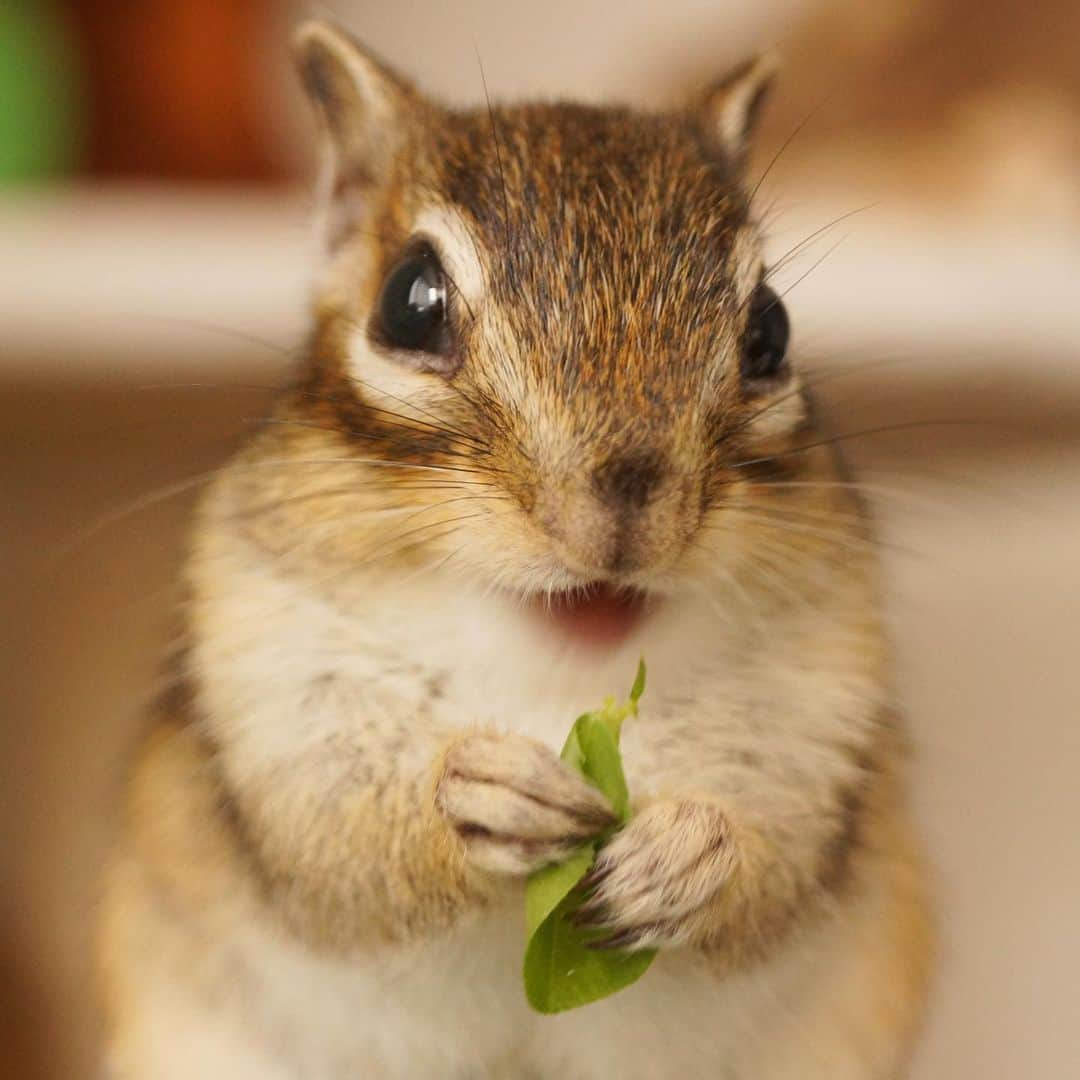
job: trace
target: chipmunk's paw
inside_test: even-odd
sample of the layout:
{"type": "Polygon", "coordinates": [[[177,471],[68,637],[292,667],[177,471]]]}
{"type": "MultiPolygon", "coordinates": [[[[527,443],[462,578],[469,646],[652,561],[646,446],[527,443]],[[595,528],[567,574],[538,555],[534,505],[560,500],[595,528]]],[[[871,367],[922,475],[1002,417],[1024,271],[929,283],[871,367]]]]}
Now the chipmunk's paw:
{"type": "Polygon", "coordinates": [[[595,942],[594,948],[647,948],[690,943],[702,921],[702,908],[713,899],[729,879],[735,859],[730,832],[724,812],[707,802],[683,799],[661,801],[647,807],[602,849],[591,871],[581,884],[591,895],[572,917],[579,926],[610,931],[607,936],[595,942]]]}
{"type": "Polygon", "coordinates": [[[436,793],[436,808],[464,842],[469,860],[481,869],[510,874],[526,874],[546,864],[564,860],[579,845],[614,824],[617,819],[605,797],[547,747],[531,739],[514,735],[477,734],[464,737],[452,746],[445,758],[436,793]]]}

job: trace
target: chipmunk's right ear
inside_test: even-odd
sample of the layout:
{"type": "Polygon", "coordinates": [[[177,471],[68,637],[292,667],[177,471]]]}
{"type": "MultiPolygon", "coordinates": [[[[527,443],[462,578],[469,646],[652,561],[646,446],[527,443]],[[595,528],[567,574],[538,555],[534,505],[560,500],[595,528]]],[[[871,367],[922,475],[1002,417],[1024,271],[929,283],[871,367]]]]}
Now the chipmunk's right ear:
{"type": "Polygon", "coordinates": [[[769,52],[752,58],[738,66],[713,83],[706,91],[698,105],[699,113],[709,137],[717,143],[727,158],[740,171],[744,168],[749,152],[750,141],[760,116],[762,105],[768,94],[779,66],[777,54],[769,52]]]}
{"type": "Polygon", "coordinates": [[[333,150],[334,191],[339,195],[343,185],[367,187],[384,181],[403,142],[410,114],[419,99],[411,85],[392,71],[343,30],[324,20],[303,23],[294,34],[293,48],[301,80],[314,105],[333,150]]]}

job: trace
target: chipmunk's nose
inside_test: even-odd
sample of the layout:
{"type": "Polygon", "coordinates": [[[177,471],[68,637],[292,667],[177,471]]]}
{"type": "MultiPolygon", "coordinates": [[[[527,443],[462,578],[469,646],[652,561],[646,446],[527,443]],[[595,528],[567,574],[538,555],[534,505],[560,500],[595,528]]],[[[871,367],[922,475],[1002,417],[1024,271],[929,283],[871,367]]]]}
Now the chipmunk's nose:
{"type": "Polygon", "coordinates": [[[613,455],[595,469],[592,478],[594,490],[601,500],[614,510],[640,510],[648,504],[665,478],[667,471],[663,456],[655,451],[644,450],[627,452],[613,455]]]}
{"type": "Polygon", "coordinates": [[[688,478],[680,478],[667,455],[657,450],[624,449],[610,454],[588,472],[542,487],[534,508],[536,520],[549,535],[560,558],[578,574],[598,578],[635,574],[666,561],[678,549],[687,528],[687,508],[692,502],[693,482],[688,478]]]}

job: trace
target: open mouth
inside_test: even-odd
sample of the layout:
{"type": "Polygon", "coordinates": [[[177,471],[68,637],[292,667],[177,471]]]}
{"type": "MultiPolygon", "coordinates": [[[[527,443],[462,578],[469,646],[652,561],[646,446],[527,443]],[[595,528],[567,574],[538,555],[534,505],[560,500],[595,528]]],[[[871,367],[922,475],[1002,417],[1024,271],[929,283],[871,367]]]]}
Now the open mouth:
{"type": "Polygon", "coordinates": [[[640,590],[612,586],[604,583],[594,583],[574,590],[539,599],[535,603],[536,609],[555,630],[584,644],[599,647],[612,647],[629,637],[638,626],[649,610],[650,598],[640,590]]]}

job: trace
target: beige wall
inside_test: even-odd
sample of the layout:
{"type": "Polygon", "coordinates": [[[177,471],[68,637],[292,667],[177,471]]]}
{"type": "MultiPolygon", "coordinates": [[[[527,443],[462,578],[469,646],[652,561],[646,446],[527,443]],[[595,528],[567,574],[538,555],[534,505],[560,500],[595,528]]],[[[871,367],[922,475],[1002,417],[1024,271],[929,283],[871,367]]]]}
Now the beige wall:
{"type": "Polygon", "coordinates": [[[468,0],[385,3],[374,0],[334,0],[317,8],[334,14],[368,44],[431,91],[455,101],[474,102],[483,96],[477,57],[478,51],[493,96],[574,96],[592,99],[617,98],[646,105],[672,100],[679,90],[706,81],[748,52],[774,42],[780,21],[806,7],[805,0],[675,0],[669,3],[646,0],[542,0],[526,3],[468,0]]]}

